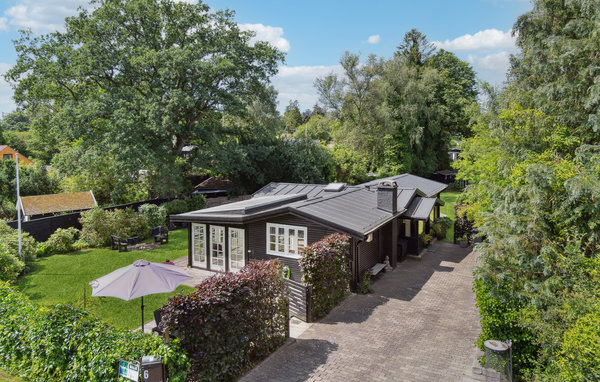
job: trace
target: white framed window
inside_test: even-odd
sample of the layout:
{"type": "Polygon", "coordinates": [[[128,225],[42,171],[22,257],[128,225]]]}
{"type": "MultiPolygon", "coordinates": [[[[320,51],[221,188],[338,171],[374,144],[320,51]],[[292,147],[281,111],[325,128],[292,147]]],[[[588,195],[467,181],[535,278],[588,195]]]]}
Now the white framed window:
{"type": "Polygon", "coordinates": [[[196,266],[200,267],[205,268],[207,267],[206,248],[206,224],[200,224],[192,223],[192,266],[196,266]]]}
{"type": "Polygon", "coordinates": [[[279,224],[267,223],[267,253],[273,255],[296,258],[300,258],[300,250],[307,246],[307,228],[305,227],[285,225],[279,224]]]}
{"type": "Polygon", "coordinates": [[[229,272],[238,272],[244,267],[245,263],[245,245],[244,240],[245,232],[243,229],[229,228],[229,272]]]}
{"type": "Polygon", "coordinates": [[[225,255],[224,251],[225,241],[225,227],[219,226],[214,226],[210,225],[210,262],[211,270],[218,271],[225,271],[225,255]]]}

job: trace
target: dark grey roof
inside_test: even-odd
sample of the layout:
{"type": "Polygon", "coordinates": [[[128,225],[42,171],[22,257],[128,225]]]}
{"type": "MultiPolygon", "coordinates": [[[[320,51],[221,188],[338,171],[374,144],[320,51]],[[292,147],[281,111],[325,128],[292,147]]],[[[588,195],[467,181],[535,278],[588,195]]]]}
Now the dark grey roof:
{"type": "MultiPolygon", "coordinates": [[[[271,195],[281,195],[302,194],[306,194],[308,199],[322,196],[325,190],[328,185],[312,184],[283,183],[275,182],[271,182],[254,193],[252,197],[271,195]]],[[[358,187],[352,186],[347,186],[342,191],[350,189],[355,189],[358,187]]],[[[327,192],[329,195],[331,192],[327,192]]]]}
{"type": "Polygon", "coordinates": [[[389,221],[403,213],[406,209],[401,209],[394,214],[381,210],[377,208],[377,194],[364,188],[362,189],[353,189],[331,196],[293,203],[290,207],[290,212],[309,217],[323,224],[341,228],[345,231],[358,236],[362,236],[368,234],[389,221]]]}
{"type": "Polygon", "coordinates": [[[409,204],[412,200],[414,196],[418,193],[418,190],[414,188],[408,188],[404,189],[398,189],[397,200],[397,208],[398,210],[407,209],[409,204]]]}
{"type": "Polygon", "coordinates": [[[369,185],[377,185],[378,180],[358,186],[335,187],[339,192],[325,192],[326,185],[283,183],[270,183],[255,193],[252,199],[188,213],[172,216],[172,220],[178,222],[225,222],[241,224],[283,214],[289,213],[308,218],[320,224],[334,228],[361,238],[398,216],[403,216],[426,220],[436,202],[442,203],[435,198],[425,198],[426,195],[434,195],[446,188],[445,184],[407,174],[389,178],[398,181],[397,212],[393,214],[377,208],[377,195],[376,188],[369,185]]]}
{"type": "Polygon", "coordinates": [[[214,207],[171,216],[171,220],[175,222],[199,222],[203,221],[210,222],[221,222],[225,220],[230,222],[241,223],[261,217],[287,211],[288,207],[290,203],[297,202],[306,198],[306,194],[294,194],[290,195],[276,195],[257,197],[250,199],[214,207]]]}
{"type": "Polygon", "coordinates": [[[425,196],[429,197],[434,196],[448,187],[446,184],[410,174],[404,174],[400,175],[378,179],[364,183],[358,186],[368,187],[375,186],[382,180],[395,180],[399,188],[416,188],[424,193],[425,196]]]}
{"type": "Polygon", "coordinates": [[[404,216],[412,218],[421,220],[425,220],[429,218],[431,212],[437,200],[436,198],[431,198],[415,197],[409,207],[404,216]]]}

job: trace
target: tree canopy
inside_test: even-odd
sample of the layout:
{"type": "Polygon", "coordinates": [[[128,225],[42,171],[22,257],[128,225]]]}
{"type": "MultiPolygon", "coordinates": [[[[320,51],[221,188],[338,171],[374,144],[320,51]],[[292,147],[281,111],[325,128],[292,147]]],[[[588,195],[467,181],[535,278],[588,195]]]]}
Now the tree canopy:
{"type": "Polygon", "coordinates": [[[247,105],[268,95],[265,84],[275,72],[284,55],[266,42],[249,43],[253,33],[241,31],[233,20],[231,11],[212,12],[208,5],[160,0],[97,0],[92,11],[81,9],[78,15],[65,20],[65,31],[36,37],[25,31],[16,43],[18,62],[5,76],[15,85],[15,99],[22,108],[45,106],[50,110],[43,129],[59,142],[60,153],[52,163],[67,175],[76,175],[74,168],[85,170],[87,179],[95,178],[100,167],[111,174],[113,185],[109,199],[119,202],[132,178],[138,178],[140,170],[146,170],[151,192],[162,194],[180,191],[182,168],[178,163],[185,146],[206,146],[209,141],[214,149],[219,149],[221,114],[240,115],[247,113],[247,105]]]}

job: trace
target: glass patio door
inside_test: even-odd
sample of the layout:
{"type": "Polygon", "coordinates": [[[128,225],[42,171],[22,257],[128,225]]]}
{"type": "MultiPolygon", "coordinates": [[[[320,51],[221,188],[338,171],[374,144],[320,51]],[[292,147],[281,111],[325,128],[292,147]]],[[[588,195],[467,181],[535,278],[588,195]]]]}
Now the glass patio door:
{"type": "Polygon", "coordinates": [[[206,247],[206,225],[193,223],[192,226],[192,266],[204,268],[207,268],[206,247]]]}
{"type": "Polygon", "coordinates": [[[245,264],[245,252],[244,229],[229,228],[229,268],[230,272],[238,272],[245,264]]]}
{"type": "Polygon", "coordinates": [[[225,255],[224,251],[225,243],[225,228],[221,226],[210,226],[210,262],[211,270],[216,271],[225,271],[225,255]]]}

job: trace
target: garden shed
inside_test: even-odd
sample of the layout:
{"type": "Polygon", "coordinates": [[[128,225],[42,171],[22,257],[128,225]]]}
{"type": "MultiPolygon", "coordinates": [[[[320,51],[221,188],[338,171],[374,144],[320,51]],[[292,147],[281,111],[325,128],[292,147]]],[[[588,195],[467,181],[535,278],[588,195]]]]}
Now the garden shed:
{"type": "Polygon", "coordinates": [[[92,191],[91,191],[69,193],[29,196],[24,196],[19,199],[17,203],[18,208],[21,208],[25,222],[33,218],[42,217],[59,213],[70,212],[76,212],[90,209],[98,205],[92,191]]]}

